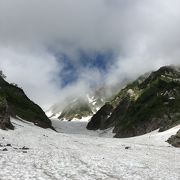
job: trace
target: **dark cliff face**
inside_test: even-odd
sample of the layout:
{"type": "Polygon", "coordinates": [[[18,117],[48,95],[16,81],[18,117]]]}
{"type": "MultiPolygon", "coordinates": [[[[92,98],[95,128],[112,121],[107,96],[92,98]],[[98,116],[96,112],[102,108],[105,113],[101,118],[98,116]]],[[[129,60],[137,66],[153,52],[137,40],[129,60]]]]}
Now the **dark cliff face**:
{"type": "MultiPolygon", "coordinates": [[[[13,117],[18,117],[30,122],[32,122],[36,125],[45,128],[52,128],[51,123],[51,122],[41,108],[36,104],[29,99],[25,94],[22,89],[14,85],[10,84],[0,77],[0,96],[1,98],[0,103],[5,104],[7,105],[2,106],[2,110],[0,116],[4,117],[4,111],[6,111],[5,116],[8,117],[12,116],[13,117]],[[7,110],[3,110],[4,107],[7,110]]],[[[12,129],[11,123],[10,125],[5,125],[5,128],[9,128],[12,129]]],[[[2,123],[2,122],[4,118],[1,118],[1,125],[2,123]]],[[[10,118],[5,118],[8,119],[10,118]]],[[[2,124],[1,127],[2,129],[2,124]]]]}
{"type": "Polygon", "coordinates": [[[94,115],[89,123],[88,122],[87,129],[91,130],[95,130],[100,129],[107,123],[108,126],[111,126],[111,124],[106,122],[112,111],[113,107],[109,104],[108,103],[106,104],[94,115]]]}
{"type": "MultiPolygon", "coordinates": [[[[160,131],[166,130],[180,123],[180,71],[178,68],[170,67],[163,67],[158,70],[152,73],[147,77],[143,79],[142,77],[138,79],[132,83],[128,85],[123,89],[112,99],[110,103],[113,107],[112,111],[110,116],[104,120],[100,119],[98,116],[94,115],[92,119],[88,125],[94,123],[99,121],[103,122],[98,129],[105,129],[109,127],[114,127],[113,133],[116,133],[115,137],[130,137],[144,134],[152,131],[156,129],[160,129],[160,131]]],[[[105,113],[100,115],[101,117],[105,116],[105,113]]]]}

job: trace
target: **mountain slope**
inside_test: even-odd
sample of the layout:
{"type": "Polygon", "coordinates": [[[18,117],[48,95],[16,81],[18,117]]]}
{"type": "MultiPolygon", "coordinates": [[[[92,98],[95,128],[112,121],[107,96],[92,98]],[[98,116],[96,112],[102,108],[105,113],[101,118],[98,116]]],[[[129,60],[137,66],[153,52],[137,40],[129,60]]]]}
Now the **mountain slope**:
{"type": "Polygon", "coordinates": [[[18,117],[28,121],[32,122],[38,126],[45,128],[52,128],[51,123],[51,122],[41,108],[36,104],[29,99],[25,94],[22,89],[5,81],[1,76],[0,79],[0,128],[6,129],[7,128],[13,129],[13,127],[11,123],[10,122],[10,116],[14,117],[18,117]]]}
{"type": "Polygon", "coordinates": [[[71,120],[75,118],[76,119],[82,119],[82,117],[84,117],[91,116],[93,113],[90,106],[88,102],[81,99],[76,99],[74,100],[67,105],[63,110],[60,116],[59,115],[59,119],[62,119],[71,120]]]}
{"type": "Polygon", "coordinates": [[[105,88],[99,88],[89,93],[85,94],[78,97],[69,97],[69,98],[65,100],[65,102],[58,103],[52,106],[47,112],[48,116],[51,118],[56,117],[56,118],[69,120],[76,119],[81,119],[82,117],[86,117],[91,116],[98,111],[101,106],[105,103],[105,100],[107,97],[105,88]],[[64,105],[64,106],[62,105],[63,103],[64,105]]]}
{"type": "Polygon", "coordinates": [[[100,111],[96,113],[100,116],[94,115],[91,120],[87,126],[87,128],[91,130],[98,129],[105,129],[110,127],[114,127],[113,133],[116,133],[115,137],[128,137],[140,135],[147,133],[160,128],[160,131],[163,131],[172,127],[180,123],[180,69],[178,68],[168,66],[160,68],[158,71],[153,72],[147,77],[142,78],[143,76],[139,78],[135,81],[128,85],[117,94],[109,103],[113,110],[105,114],[104,112],[100,113],[100,111]],[[104,119],[98,118],[104,116],[104,119]]]}

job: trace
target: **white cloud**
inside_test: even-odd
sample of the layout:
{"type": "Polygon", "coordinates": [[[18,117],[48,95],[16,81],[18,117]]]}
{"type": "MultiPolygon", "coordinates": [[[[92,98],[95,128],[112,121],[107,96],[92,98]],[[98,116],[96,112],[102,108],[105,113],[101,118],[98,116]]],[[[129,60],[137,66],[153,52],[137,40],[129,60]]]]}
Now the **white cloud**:
{"type": "Polygon", "coordinates": [[[59,67],[56,61],[53,56],[49,56],[51,55],[45,53],[41,54],[40,53],[36,54],[33,54],[26,51],[16,51],[11,48],[10,49],[4,48],[6,49],[0,48],[0,68],[3,69],[4,73],[7,74],[7,80],[12,83],[16,83],[19,85],[18,86],[22,87],[29,97],[40,104],[45,108],[49,107],[53,101],[54,103],[59,93],[58,82],[58,77],[59,67]]]}
{"type": "Polygon", "coordinates": [[[140,74],[158,67],[169,64],[180,64],[179,58],[180,56],[180,13],[179,9],[180,5],[180,0],[135,0],[72,0],[12,0],[0,0],[0,67],[4,70],[7,75],[9,80],[17,83],[24,88],[28,95],[44,107],[46,107],[58,99],[62,99],[73,94],[77,95],[86,91],[89,89],[89,82],[94,81],[101,82],[105,79],[110,85],[119,82],[126,76],[134,78],[140,74]],[[82,50],[88,53],[97,52],[103,53],[111,50],[117,57],[109,67],[109,71],[106,76],[96,69],[83,69],[78,60],[78,50],[82,50]],[[62,79],[58,75],[62,67],[60,62],[59,64],[51,50],[61,53],[64,53],[77,63],[79,77],[78,81],[68,86],[64,89],[59,87],[62,79]]]}

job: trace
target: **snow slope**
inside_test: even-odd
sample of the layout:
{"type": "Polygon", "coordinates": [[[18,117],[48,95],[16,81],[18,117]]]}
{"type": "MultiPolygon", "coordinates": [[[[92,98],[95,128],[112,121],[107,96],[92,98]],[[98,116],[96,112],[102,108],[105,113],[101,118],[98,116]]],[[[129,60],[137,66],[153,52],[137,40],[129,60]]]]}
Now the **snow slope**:
{"type": "Polygon", "coordinates": [[[104,137],[110,137],[112,138],[115,134],[112,133],[112,128],[103,131],[99,130],[95,131],[91,131],[86,129],[87,124],[91,117],[92,116],[87,116],[89,117],[85,117],[80,120],[78,119],[74,119],[71,121],[65,120],[61,121],[57,119],[52,119],[52,123],[56,130],[61,133],[70,134],[75,134],[81,136],[85,135],[85,136],[89,135],[87,136],[104,137]]]}
{"type": "Polygon", "coordinates": [[[180,126],[176,127],[165,132],[159,133],[155,131],[149,134],[133,138],[123,139],[114,139],[109,137],[113,135],[109,132],[91,132],[84,129],[85,125],[85,122],[79,123],[59,121],[53,120],[53,125],[62,133],[58,133],[49,129],[43,129],[33,125],[33,124],[12,119],[12,121],[16,128],[14,131],[6,131],[0,130],[0,180],[18,179],[23,180],[29,179],[40,180],[46,179],[51,180],[102,180],[121,180],[125,179],[132,180],[148,180],[152,179],[159,180],[176,180],[180,179],[180,149],[169,146],[165,141],[171,135],[176,133],[180,126]],[[9,151],[1,151],[5,148],[9,151]],[[30,148],[25,150],[24,146],[30,148]],[[103,134],[109,138],[103,137],[103,134]],[[11,144],[11,146],[7,146],[7,144],[11,144]]]}

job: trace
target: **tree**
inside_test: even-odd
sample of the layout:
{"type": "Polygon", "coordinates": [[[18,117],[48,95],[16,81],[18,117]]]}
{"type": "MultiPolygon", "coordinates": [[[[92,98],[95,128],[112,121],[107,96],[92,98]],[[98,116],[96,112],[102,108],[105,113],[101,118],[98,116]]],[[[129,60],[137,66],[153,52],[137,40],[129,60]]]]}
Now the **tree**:
{"type": "Polygon", "coordinates": [[[0,77],[3,77],[1,78],[6,79],[6,77],[3,72],[4,71],[0,70],[0,77]]]}

